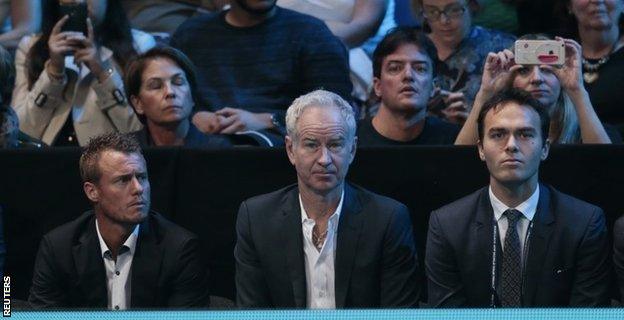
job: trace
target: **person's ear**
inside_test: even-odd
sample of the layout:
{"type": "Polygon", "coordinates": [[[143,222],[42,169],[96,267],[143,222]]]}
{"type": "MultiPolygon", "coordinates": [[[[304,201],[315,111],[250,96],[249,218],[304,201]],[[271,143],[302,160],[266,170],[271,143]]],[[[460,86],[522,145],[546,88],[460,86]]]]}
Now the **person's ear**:
{"type": "Polygon", "coordinates": [[[482,161],[485,161],[485,157],[483,148],[482,141],[479,139],[477,142],[479,156],[482,161]]]}
{"type": "Polygon", "coordinates": [[[94,183],[90,182],[84,182],[83,187],[84,192],[87,197],[91,202],[95,203],[99,202],[99,192],[96,185],[94,183]]]}
{"type": "Polygon", "coordinates": [[[380,79],[376,77],[373,77],[373,86],[374,94],[379,98],[381,98],[381,86],[380,79]]]}
{"type": "Polygon", "coordinates": [[[550,140],[548,139],[546,139],[543,144],[542,148],[542,152],[541,157],[540,157],[542,161],[546,160],[549,154],[550,146],[550,140]]]}
{"type": "Polygon", "coordinates": [[[294,164],[295,166],[296,162],[294,154],[294,143],[293,139],[289,136],[287,135],[285,138],[285,146],[289,160],[293,166],[294,164]]]}
{"type": "Polygon", "coordinates": [[[136,113],[140,115],[144,115],[144,111],[142,102],[138,97],[133,95],[130,98],[132,105],[133,106],[136,113]]]}

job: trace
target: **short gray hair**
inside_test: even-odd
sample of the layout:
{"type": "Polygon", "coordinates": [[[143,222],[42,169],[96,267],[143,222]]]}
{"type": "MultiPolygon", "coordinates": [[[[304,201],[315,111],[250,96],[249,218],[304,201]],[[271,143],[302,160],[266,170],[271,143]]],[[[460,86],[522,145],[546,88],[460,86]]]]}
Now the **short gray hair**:
{"type": "Polygon", "coordinates": [[[342,97],[332,92],[324,90],[316,90],[301,96],[294,100],[292,104],[288,109],[286,113],[286,123],[287,135],[291,137],[296,137],[298,134],[296,126],[297,122],[307,107],[334,107],[338,108],[343,120],[346,124],[348,137],[351,138],[355,136],[356,127],[355,116],[353,109],[342,97]]]}

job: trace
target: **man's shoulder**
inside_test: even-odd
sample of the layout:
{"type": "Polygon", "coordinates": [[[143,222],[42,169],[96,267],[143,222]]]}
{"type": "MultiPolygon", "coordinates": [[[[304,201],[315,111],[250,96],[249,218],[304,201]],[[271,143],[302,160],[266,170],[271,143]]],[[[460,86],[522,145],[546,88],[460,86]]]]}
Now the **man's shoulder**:
{"type": "Polygon", "coordinates": [[[293,184],[277,190],[272,192],[251,197],[245,200],[244,202],[248,208],[259,208],[274,207],[280,204],[284,201],[286,196],[290,195],[297,196],[298,192],[297,184],[293,184]]]}
{"type": "Polygon", "coordinates": [[[198,238],[195,234],[169,220],[157,212],[151,211],[148,217],[150,224],[154,224],[158,229],[159,234],[164,240],[168,242],[185,241],[192,238],[198,238]]]}
{"type": "Polygon", "coordinates": [[[325,23],[321,20],[317,18],[307,14],[302,13],[292,10],[280,7],[279,10],[278,18],[283,21],[288,22],[295,22],[303,24],[307,24],[315,26],[321,26],[319,25],[325,26],[325,23]]]}
{"type": "MultiPolygon", "coordinates": [[[[220,17],[220,13],[206,13],[193,17],[189,18],[183,23],[179,26],[174,33],[173,37],[179,36],[185,34],[189,34],[186,32],[197,31],[205,31],[205,29],[210,27],[214,25],[219,25],[221,20],[220,17]]],[[[199,34],[192,34],[192,36],[196,36],[199,34]]]]}
{"type": "Polygon", "coordinates": [[[479,189],[470,194],[463,197],[434,210],[432,214],[434,214],[445,219],[454,220],[460,219],[464,219],[469,216],[466,214],[466,210],[476,210],[480,199],[487,193],[487,187],[483,188],[479,189]]]}
{"type": "Polygon", "coordinates": [[[595,205],[560,191],[549,185],[540,185],[540,188],[546,188],[550,195],[550,208],[555,211],[556,217],[566,217],[566,220],[576,223],[590,219],[594,213],[598,212],[602,213],[602,209],[595,205]]]}
{"type": "Polygon", "coordinates": [[[372,210],[379,211],[379,214],[390,214],[398,208],[403,208],[408,209],[405,205],[397,200],[383,195],[381,195],[355,184],[347,183],[345,188],[350,191],[354,193],[361,202],[364,210],[372,210]]]}
{"type": "Polygon", "coordinates": [[[53,229],[43,236],[48,239],[51,244],[63,246],[64,245],[70,245],[76,241],[85,230],[89,227],[90,223],[93,223],[93,227],[94,225],[95,217],[93,211],[89,210],[81,215],[77,218],[73,220],[63,224],[53,229]]]}

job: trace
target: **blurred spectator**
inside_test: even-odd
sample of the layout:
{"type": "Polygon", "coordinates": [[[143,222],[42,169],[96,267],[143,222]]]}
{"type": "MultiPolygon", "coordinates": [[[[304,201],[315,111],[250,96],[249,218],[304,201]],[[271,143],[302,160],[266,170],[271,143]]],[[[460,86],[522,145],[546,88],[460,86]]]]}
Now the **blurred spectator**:
{"type": "Polygon", "coordinates": [[[433,90],[434,60],[436,56],[436,49],[431,41],[424,33],[417,29],[408,27],[401,27],[392,30],[380,43],[375,51],[373,58],[374,64],[374,92],[382,100],[378,113],[371,119],[364,119],[360,121],[357,133],[359,146],[392,145],[420,145],[449,144],[453,143],[459,131],[458,126],[435,117],[427,117],[427,102],[433,90]]]}
{"type": "MultiPolygon", "coordinates": [[[[621,142],[621,138],[616,129],[610,130],[608,135],[598,118],[583,84],[581,67],[581,48],[578,43],[570,39],[560,39],[565,41],[566,51],[566,62],[561,68],[544,65],[515,65],[514,60],[514,53],[509,50],[488,54],[484,68],[481,87],[470,115],[457,139],[456,144],[477,144],[478,139],[476,122],[483,103],[498,92],[511,87],[517,88],[527,91],[543,105],[547,107],[551,121],[548,139],[553,143],[569,144],[574,143],[602,143],[621,142]]],[[[520,39],[541,40],[551,39],[541,35],[526,35],[520,39]]]]}
{"type": "Polygon", "coordinates": [[[179,50],[169,47],[156,47],[139,56],[128,64],[124,81],[124,85],[129,102],[135,110],[144,126],[142,130],[136,131],[134,135],[142,146],[183,146],[213,148],[222,148],[230,146],[229,141],[224,136],[202,134],[191,122],[190,118],[193,107],[198,101],[197,83],[194,67],[189,59],[179,50]]]}
{"type": "Polygon", "coordinates": [[[11,98],[11,93],[15,79],[15,68],[13,63],[13,59],[9,52],[0,46],[0,149],[4,148],[27,147],[41,147],[43,143],[28,136],[19,130],[19,123],[18,116],[9,105],[11,98]]]}
{"type": "Polygon", "coordinates": [[[624,2],[620,0],[590,1],[572,0],[560,0],[558,6],[564,34],[568,36],[579,40],[582,46],[582,54],[583,76],[588,93],[599,117],[602,121],[618,126],[621,133],[624,133],[624,109],[621,104],[624,99],[624,52],[624,35],[621,31],[624,24],[623,14],[624,2]]]}
{"type": "Polygon", "coordinates": [[[372,88],[373,75],[372,66],[372,52],[386,32],[395,25],[394,18],[394,0],[279,0],[278,5],[285,8],[309,15],[324,21],[334,35],[341,39],[344,44],[350,48],[349,53],[350,76],[353,86],[352,96],[359,105],[366,101],[372,88]]]}
{"type": "Polygon", "coordinates": [[[0,34],[0,44],[11,51],[16,48],[20,39],[29,34],[39,32],[41,25],[41,0],[0,0],[0,27],[3,31],[0,34]]]}
{"type": "Polygon", "coordinates": [[[429,108],[430,112],[455,123],[463,123],[467,117],[480,84],[480,80],[485,58],[489,52],[494,52],[502,50],[513,44],[514,36],[472,25],[472,12],[469,5],[468,0],[414,0],[413,4],[417,13],[423,20],[423,27],[437,48],[438,58],[441,62],[437,72],[436,94],[430,103],[429,108]]]}
{"type": "Polygon", "coordinates": [[[517,2],[522,2],[525,0],[468,0],[475,12],[473,22],[475,24],[489,29],[493,29],[516,35],[518,31],[518,23],[517,2]]]}
{"type": "Polygon", "coordinates": [[[191,18],[178,29],[172,38],[171,44],[186,53],[197,67],[201,93],[207,104],[200,106],[192,121],[202,132],[230,134],[243,131],[271,130],[283,134],[285,110],[296,97],[321,87],[334,92],[349,100],[351,89],[346,51],[342,44],[320,20],[276,6],[276,0],[266,1],[235,0],[231,2],[231,8],[219,14],[191,18]]]}
{"type": "MultiPolygon", "coordinates": [[[[139,31],[130,29],[129,23],[118,0],[101,1],[87,0],[89,16],[87,20],[88,32],[60,31],[69,18],[60,15],[60,2],[55,0],[47,0],[42,3],[44,12],[42,34],[24,37],[20,43],[15,61],[17,71],[12,106],[18,114],[22,131],[50,145],[61,146],[85,145],[91,137],[113,131],[128,132],[140,129],[141,125],[133,110],[129,107],[125,98],[121,74],[127,61],[135,55],[152,47],[155,43],[151,36],[139,31]]],[[[59,1],[76,4],[86,1],[59,1]]]]}
{"type": "Polygon", "coordinates": [[[121,0],[124,9],[133,27],[153,34],[160,33],[167,38],[175,31],[177,27],[191,17],[199,14],[204,11],[219,11],[228,0],[121,0]]]}

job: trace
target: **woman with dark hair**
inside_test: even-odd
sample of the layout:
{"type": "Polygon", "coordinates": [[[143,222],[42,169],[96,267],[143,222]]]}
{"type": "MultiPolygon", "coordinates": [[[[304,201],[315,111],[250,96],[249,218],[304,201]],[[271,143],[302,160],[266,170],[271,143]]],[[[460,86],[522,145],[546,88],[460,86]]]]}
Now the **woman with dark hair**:
{"type": "Polygon", "coordinates": [[[128,65],[124,81],[127,97],[144,125],[143,129],[133,133],[143,147],[148,146],[182,146],[206,148],[223,148],[231,146],[229,140],[222,135],[205,134],[199,131],[190,121],[190,116],[194,105],[199,103],[199,94],[197,85],[195,69],[189,58],[180,51],[170,47],[155,47],[132,60],[128,65]]]}
{"type": "Polygon", "coordinates": [[[62,146],[72,146],[85,145],[91,137],[112,131],[129,132],[141,128],[141,124],[132,109],[128,105],[123,93],[122,75],[126,63],[131,58],[155,45],[154,39],[143,32],[132,30],[118,0],[43,0],[42,34],[24,37],[20,42],[15,60],[16,68],[16,83],[13,96],[12,106],[18,114],[22,131],[51,145],[62,146]],[[64,31],[64,26],[68,24],[69,16],[61,14],[61,6],[87,6],[86,32],[64,31]]]}
{"type": "Polygon", "coordinates": [[[562,33],[579,41],[582,46],[582,55],[583,79],[591,100],[601,121],[619,126],[620,132],[624,133],[624,108],[621,103],[624,99],[624,54],[624,33],[622,32],[624,24],[624,2],[620,0],[605,0],[601,1],[585,0],[559,0],[558,4],[562,26],[562,33]]]}

